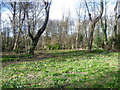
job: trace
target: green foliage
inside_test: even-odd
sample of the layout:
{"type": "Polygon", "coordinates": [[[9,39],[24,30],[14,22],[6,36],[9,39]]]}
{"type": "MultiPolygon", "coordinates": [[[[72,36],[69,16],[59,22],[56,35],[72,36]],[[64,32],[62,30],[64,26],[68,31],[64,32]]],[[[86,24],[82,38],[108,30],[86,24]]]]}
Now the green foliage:
{"type": "Polygon", "coordinates": [[[79,34],[79,41],[82,42],[84,37],[84,35],[80,33],[79,34]]]}
{"type": "Polygon", "coordinates": [[[116,37],[110,37],[107,42],[107,49],[109,50],[114,49],[118,51],[120,51],[120,34],[117,34],[116,37]],[[114,47],[115,48],[112,47],[113,45],[114,47]]]}
{"type": "Polygon", "coordinates": [[[115,42],[116,40],[116,43],[115,48],[120,51],[120,34],[117,34],[116,38],[115,42]]]}
{"type": "Polygon", "coordinates": [[[1,61],[4,62],[15,61],[19,60],[19,58],[2,58],[1,61]]]}
{"type": "Polygon", "coordinates": [[[51,44],[47,45],[47,49],[50,50],[56,50],[60,49],[60,44],[56,43],[58,44],[50,45],[51,44]]]}
{"type": "Polygon", "coordinates": [[[96,46],[99,48],[101,48],[103,43],[103,40],[99,37],[101,36],[96,36],[95,41],[96,46]]]}
{"type": "Polygon", "coordinates": [[[29,54],[23,54],[21,55],[3,55],[1,60],[0,58],[0,61],[4,62],[15,61],[23,60],[29,58],[33,57],[33,55],[29,54]]]}
{"type": "Polygon", "coordinates": [[[16,48],[15,51],[17,53],[19,53],[21,49],[20,48],[16,48]]]}
{"type": "Polygon", "coordinates": [[[46,52],[52,53],[56,57],[47,59],[31,62],[25,62],[18,64],[17,65],[13,64],[2,69],[4,70],[0,71],[2,72],[2,88],[49,88],[53,87],[62,88],[62,87],[67,88],[116,88],[120,87],[120,84],[118,83],[119,71],[117,65],[118,67],[118,53],[106,52],[105,52],[101,50],[94,50],[94,51],[90,53],[86,51],[72,50],[52,50],[46,52]]]}
{"type": "Polygon", "coordinates": [[[54,45],[54,50],[56,50],[60,49],[60,43],[59,45],[58,43],[54,45]]]}

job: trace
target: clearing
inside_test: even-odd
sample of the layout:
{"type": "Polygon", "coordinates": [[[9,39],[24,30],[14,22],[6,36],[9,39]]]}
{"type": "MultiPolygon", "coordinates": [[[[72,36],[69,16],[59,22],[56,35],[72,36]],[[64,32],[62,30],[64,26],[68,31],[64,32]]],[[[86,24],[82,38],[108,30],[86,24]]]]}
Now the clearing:
{"type": "Polygon", "coordinates": [[[52,51],[47,51],[42,54],[37,54],[33,56],[31,55],[27,55],[11,56],[9,55],[5,56],[4,55],[2,60],[4,64],[4,68],[1,70],[2,74],[2,88],[56,88],[54,87],[61,88],[116,88],[120,87],[120,86],[118,78],[120,75],[118,65],[118,54],[120,53],[114,52],[107,52],[100,50],[93,51],[92,53],[82,50],[50,50],[52,51]]]}

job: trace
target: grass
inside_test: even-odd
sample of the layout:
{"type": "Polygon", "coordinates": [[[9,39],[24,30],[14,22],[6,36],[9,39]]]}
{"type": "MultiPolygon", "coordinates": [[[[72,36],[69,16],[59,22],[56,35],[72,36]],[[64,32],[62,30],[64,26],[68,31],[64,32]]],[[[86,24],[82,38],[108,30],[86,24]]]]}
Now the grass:
{"type": "Polygon", "coordinates": [[[86,51],[74,50],[51,50],[53,51],[49,51],[49,53],[53,53],[54,57],[52,58],[47,59],[43,59],[39,61],[27,62],[23,62],[19,64],[13,64],[3,68],[2,73],[2,88],[57,88],[83,88],[119,88],[120,86],[118,79],[119,76],[120,78],[120,73],[118,69],[118,53],[98,51],[93,51],[95,52],[90,53],[86,51]]]}
{"type": "Polygon", "coordinates": [[[1,62],[5,62],[18,61],[26,59],[33,57],[33,55],[29,54],[20,54],[22,55],[18,54],[14,54],[16,55],[3,55],[1,59],[0,60],[1,62]]]}

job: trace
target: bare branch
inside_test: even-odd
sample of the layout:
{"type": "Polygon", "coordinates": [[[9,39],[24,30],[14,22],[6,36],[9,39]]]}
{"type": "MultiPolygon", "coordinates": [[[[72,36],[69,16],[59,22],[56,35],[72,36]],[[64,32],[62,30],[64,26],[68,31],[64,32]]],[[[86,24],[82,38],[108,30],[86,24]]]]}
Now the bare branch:
{"type": "Polygon", "coordinates": [[[92,17],[87,4],[86,0],[84,0],[88,13],[90,21],[92,21],[92,17]]]}
{"type": "Polygon", "coordinates": [[[100,1],[100,6],[101,10],[100,11],[100,15],[94,19],[94,22],[98,22],[101,17],[102,17],[103,13],[104,6],[103,5],[103,0],[100,1]]]}

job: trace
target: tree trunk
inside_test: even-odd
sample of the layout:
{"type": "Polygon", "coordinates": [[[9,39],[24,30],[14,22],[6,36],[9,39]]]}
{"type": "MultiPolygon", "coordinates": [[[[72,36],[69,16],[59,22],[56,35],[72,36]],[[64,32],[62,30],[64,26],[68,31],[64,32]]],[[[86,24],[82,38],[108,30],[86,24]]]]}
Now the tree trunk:
{"type": "Polygon", "coordinates": [[[102,18],[101,21],[101,27],[103,32],[104,42],[104,47],[106,47],[108,39],[107,38],[107,19],[105,17],[105,22],[104,24],[102,18]]]}
{"type": "Polygon", "coordinates": [[[20,28],[17,36],[15,41],[13,50],[16,50],[18,43],[20,38],[21,28],[20,28]]]}
{"type": "Polygon", "coordinates": [[[34,51],[37,45],[37,41],[38,43],[37,39],[36,41],[32,41],[32,43],[30,47],[29,54],[34,54],[34,51]]]}
{"type": "Polygon", "coordinates": [[[12,24],[13,34],[13,38],[14,36],[13,41],[13,46],[12,50],[14,48],[14,44],[16,39],[16,2],[12,3],[14,4],[11,3],[11,7],[13,8],[13,13],[12,20],[10,20],[12,24]]]}
{"type": "Polygon", "coordinates": [[[119,41],[120,35],[119,24],[120,20],[118,19],[120,19],[120,15],[119,10],[118,10],[120,5],[120,1],[118,1],[117,0],[116,5],[114,9],[115,15],[114,28],[114,43],[113,48],[119,51],[120,49],[120,48],[119,45],[120,47],[119,41]],[[118,30],[118,31],[117,32],[117,30],[118,30]]]}
{"type": "Polygon", "coordinates": [[[80,18],[78,21],[78,25],[76,31],[77,29],[76,34],[76,49],[81,48],[79,47],[80,41],[79,40],[80,36],[79,38],[80,34],[79,36],[80,32],[80,18]]]}
{"type": "Polygon", "coordinates": [[[90,27],[90,32],[88,40],[88,51],[90,51],[91,52],[93,40],[93,36],[95,25],[96,24],[91,22],[90,27]]]}

